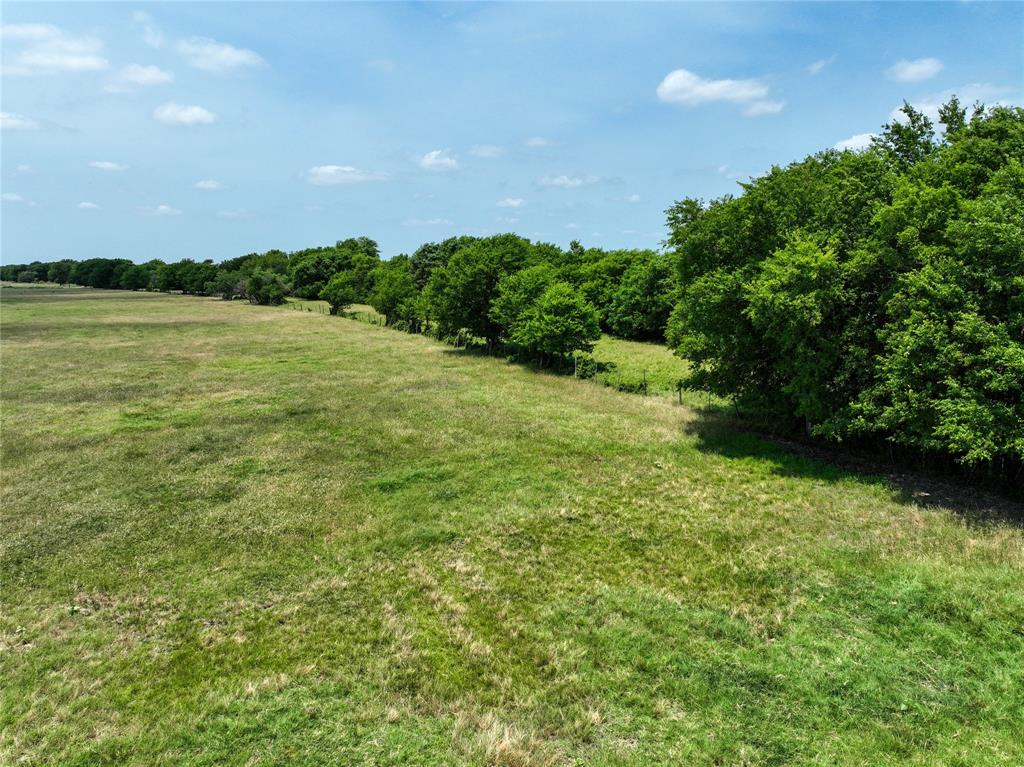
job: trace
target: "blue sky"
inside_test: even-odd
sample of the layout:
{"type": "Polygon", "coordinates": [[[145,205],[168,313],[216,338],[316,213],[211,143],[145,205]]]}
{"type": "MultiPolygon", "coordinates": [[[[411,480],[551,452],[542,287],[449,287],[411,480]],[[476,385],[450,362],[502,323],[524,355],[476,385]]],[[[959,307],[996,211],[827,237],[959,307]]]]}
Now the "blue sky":
{"type": "Polygon", "coordinates": [[[665,235],[663,210],[683,196],[713,197],[738,190],[737,181],[843,141],[858,145],[905,99],[931,111],[954,90],[966,101],[1022,103],[1024,3],[458,4],[197,3],[4,3],[2,81],[2,258],[5,263],[92,257],[221,259],[274,247],[290,250],[361,234],[378,240],[385,258],[447,236],[515,231],[531,239],[606,247],[657,247],[665,235]]]}

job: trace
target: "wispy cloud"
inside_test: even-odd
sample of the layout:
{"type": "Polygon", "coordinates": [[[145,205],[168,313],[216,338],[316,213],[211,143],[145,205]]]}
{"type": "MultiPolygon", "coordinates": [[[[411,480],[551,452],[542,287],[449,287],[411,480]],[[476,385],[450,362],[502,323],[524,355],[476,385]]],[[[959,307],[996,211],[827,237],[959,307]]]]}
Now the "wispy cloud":
{"type": "Polygon", "coordinates": [[[459,169],[459,164],[457,158],[452,155],[449,149],[440,149],[431,151],[422,156],[418,161],[419,166],[425,170],[436,171],[447,171],[459,169]]]}
{"type": "Polygon", "coordinates": [[[262,57],[254,51],[237,47],[208,38],[195,37],[177,42],[176,50],[191,66],[206,71],[221,73],[244,67],[260,66],[265,63],[262,57]]]}
{"type": "Polygon", "coordinates": [[[216,122],[216,115],[203,107],[196,105],[183,105],[173,102],[169,102],[160,106],[154,110],[153,117],[160,122],[170,125],[186,126],[207,125],[216,122]]]}
{"type": "MultiPolygon", "coordinates": [[[[939,108],[955,95],[965,104],[972,104],[976,102],[991,104],[1008,103],[1003,100],[1012,95],[1013,91],[1009,88],[988,83],[982,83],[974,82],[937,92],[911,102],[913,107],[927,116],[935,123],[939,121],[939,108]]],[[[891,120],[895,120],[902,123],[907,119],[901,110],[903,105],[893,108],[889,116],[891,120]]]]}
{"type": "Polygon", "coordinates": [[[527,202],[521,198],[508,197],[498,201],[496,205],[503,208],[520,208],[527,202]]]}
{"type": "Polygon", "coordinates": [[[640,194],[635,193],[626,197],[626,201],[632,203],[639,203],[641,200],[640,194]]]}
{"type": "Polygon", "coordinates": [[[387,174],[375,173],[361,170],[352,166],[323,165],[313,167],[306,173],[307,181],[311,184],[321,186],[379,181],[387,180],[387,174]]]}
{"type": "Polygon", "coordinates": [[[108,92],[127,92],[139,87],[148,87],[166,84],[173,82],[174,76],[172,72],[162,69],[155,65],[147,65],[131,64],[121,69],[112,82],[107,85],[104,90],[108,92]]]}
{"type": "Polygon", "coordinates": [[[662,101],[689,106],[694,106],[706,103],[720,101],[743,103],[763,98],[768,94],[768,87],[756,79],[735,80],[731,79],[705,79],[685,69],[678,69],[668,73],[657,88],[657,95],[662,101]]]}
{"type": "Polygon", "coordinates": [[[140,213],[146,216],[162,217],[165,216],[174,216],[181,215],[182,211],[180,210],[165,204],[159,204],[161,205],[140,208],[140,213]]]}
{"type": "Polygon", "coordinates": [[[454,225],[451,220],[444,218],[433,218],[427,219],[411,218],[403,221],[402,226],[427,226],[450,225],[454,225]]]}
{"type": "Polygon", "coordinates": [[[249,218],[251,214],[247,209],[239,208],[240,209],[223,210],[218,212],[217,214],[218,218],[233,219],[249,218]]]}
{"type": "Polygon", "coordinates": [[[5,192],[0,195],[0,199],[5,202],[23,202],[24,198],[20,195],[15,193],[5,192]]]}
{"type": "Polygon", "coordinates": [[[544,147],[548,146],[550,142],[544,137],[535,136],[527,139],[525,142],[526,147],[537,148],[544,147]]]}
{"type": "Polygon", "coordinates": [[[195,183],[194,186],[197,189],[209,191],[221,191],[224,187],[220,182],[212,179],[204,179],[195,183]]]}
{"type": "Polygon", "coordinates": [[[101,170],[111,172],[118,172],[127,170],[129,166],[110,161],[93,161],[89,163],[90,167],[101,170]]]}
{"type": "Polygon", "coordinates": [[[103,42],[97,38],[69,34],[59,27],[48,24],[7,24],[0,27],[0,36],[9,54],[9,63],[4,65],[3,74],[8,75],[46,75],[104,70],[109,66],[107,60],[102,56],[103,42]]]}
{"type": "Polygon", "coordinates": [[[820,74],[824,69],[836,61],[837,55],[834,54],[830,57],[825,59],[821,59],[810,64],[807,68],[808,73],[813,76],[820,74]]]}
{"type": "Polygon", "coordinates": [[[658,97],[663,102],[692,107],[708,103],[723,102],[745,105],[744,113],[747,117],[778,113],[784,108],[784,102],[768,100],[769,87],[757,79],[706,79],[686,69],[677,69],[666,75],[655,91],[658,97]]]}
{"type": "Polygon", "coordinates": [[[886,71],[886,76],[890,79],[902,82],[917,82],[932,78],[945,67],[939,59],[930,57],[911,60],[900,60],[886,71]]]}
{"type": "Polygon", "coordinates": [[[0,129],[5,130],[32,130],[39,127],[36,121],[24,115],[15,113],[5,112],[0,112],[0,129]]]}
{"type": "Polygon", "coordinates": [[[504,153],[504,149],[501,147],[493,145],[476,145],[470,150],[470,154],[476,157],[489,159],[501,157],[504,153]]]}
{"type": "Polygon", "coordinates": [[[596,176],[591,175],[585,176],[578,176],[561,175],[557,176],[545,176],[540,179],[538,183],[542,186],[546,187],[565,188],[576,188],[597,183],[600,179],[596,176]]]}
{"type": "Polygon", "coordinates": [[[82,202],[78,203],[77,208],[83,210],[97,210],[101,207],[95,203],[87,201],[82,202]]]}
{"type": "Polygon", "coordinates": [[[834,145],[834,149],[841,151],[859,151],[867,148],[871,145],[871,141],[876,134],[870,133],[862,133],[853,135],[848,138],[838,142],[834,145]]]}
{"type": "Polygon", "coordinates": [[[780,113],[784,108],[786,102],[780,101],[757,101],[752,103],[743,110],[744,116],[757,116],[780,113]]]}
{"type": "Polygon", "coordinates": [[[142,28],[143,38],[144,43],[153,48],[161,48],[165,42],[162,34],[155,24],[152,18],[148,13],[141,11],[136,11],[133,15],[133,21],[142,28]]]}

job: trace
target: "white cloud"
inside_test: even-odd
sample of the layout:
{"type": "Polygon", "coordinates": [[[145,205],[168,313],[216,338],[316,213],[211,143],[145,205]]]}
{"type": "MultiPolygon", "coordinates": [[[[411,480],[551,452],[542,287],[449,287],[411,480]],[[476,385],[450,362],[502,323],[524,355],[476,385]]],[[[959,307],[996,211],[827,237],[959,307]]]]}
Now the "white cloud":
{"type": "Polygon", "coordinates": [[[710,102],[722,101],[736,103],[745,103],[762,99],[769,95],[767,86],[755,79],[734,80],[730,79],[712,80],[705,79],[685,69],[678,69],[669,73],[658,86],[656,91],[658,98],[664,102],[692,106],[710,102]]]}
{"type": "Polygon", "coordinates": [[[109,161],[93,161],[88,164],[93,168],[105,171],[117,172],[127,170],[129,166],[109,161]]]}
{"type": "Polygon", "coordinates": [[[154,207],[146,207],[140,208],[140,212],[144,215],[151,216],[175,216],[180,215],[182,211],[165,204],[161,204],[154,207]]]}
{"type": "Polygon", "coordinates": [[[7,130],[30,130],[38,128],[38,124],[30,118],[20,114],[5,112],[0,112],[0,129],[7,130]]]}
{"type": "Polygon", "coordinates": [[[11,193],[3,193],[0,197],[4,202],[23,202],[24,200],[19,194],[11,193]]]}
{"type": "Polygon", "coordinates": [[[498,207],[507,208],[520,208],[527,202],[521,198],[515,198],[509,197],[501,200],[496,203],[498,207]]]}
{"type": "Polygon", "coordinates": [[[426,226],[447,225],[451,225],[454,223],[448,219],[442,218],[421,219],[415,218],[411,218],[402,222],[402,226],[426,226]]]}
{"type": "Polygon", "coordinates": [[[505,153],[502,147],[491,145],[476,145],[470,150],[470,154],[476,157],[483,158],[496,158],[501,156],[505,153]]]}
{"type": "Polygon", "coordinates": [[[25,174],[32,173],[34,169],[31,165],[27,164],[19,164],[15,169],[16,172],[20,174],[25,174]]]}
{"type": "Polygon", "coordinates": [[[58,27],[47,24],[11,24],[0,27],[0,36],[5,42],[10,55],[9,62],[4,66],[3,73],[10,75],[39,75],[102,70],[108,68],[108,61],[102,56],[103,42],[95,38],[69,35],[58,27]]]}
{"type": "Polygon", "coordinates": [[[159,48],[163,46],[164,40],[162,33],[155,25],[152,18],[147,12],[137,11],[133,15],[133,20],[136,24],[141,26],[143,31],[143,39],[146,44],[153,48],[159,48]]]}
{"type": "Polygon", "coordinates": [[[235,219],[246,218],[250,216],[248,209],[235,209],[233,210],[222,210],[217,213],[217,217],[228,219],[235,219]]]}
{"type": "Polygon", "coordinates": [[[836,61],[837,56],[834,55],[828,58],[816,61],[807,67],[807,71],[812,76],[820,74],[825,68],[836,61]]]}
{"type": "Polygon", "coordinates": [[[194,184],[194,188],[209,191],[218,191],[224,188],[220,182],[212,179],[205,179],[199,181],[194,184]]]}
{"type": "Polygon", "coordinates": [[[781,112],[785,106],[785,102],[779,101],[755,101],[743,110],[744,115],[750,117],[771,114],[777,114],[781,112]]]}
{"type": "Polygon", "coordinates": [[[450,150],[445,149],[443,150],[434,150],[429,152],[419,159],[418,163],[420,167],[426,170],[437,171],[457,170],[459,166],[458,160],[450,153],[450,150]]]}
{"type": "Polygon", "coordinates": [[[0,37],[9,53],[9,63],[4,66],[3,73],[9,75],[40,75],[103,70],[108,67],[108,61],[102,56],[103,44],[98,38],[69,35],[57,26],[46,24],[7,24],[0,27],[0,37]]]}
{"type": "Polygon", "coordinates": [[[319,205],[309,205],[304,207],[307,212],[315,213],[323,211],[323,207],[319,205]]]}
{"type": "MultiPolygon", "coordinates": [[[[994,85],[990,83],[969,83],[961,86],[934,93],[911,103],[913,107],[924,114],[936,124],[939,120],[939,108],[955,95],[960,99],[961,104],[968,105],[977,102],[992,104],[1006,104],[1000,99],[1011,94],[1012,90],[1005,87],[994,85]]],[[[890,111],[889,119],[905,123],[906,117],[902,112],[902,105],[890,111]]]]}
{"type": "Polygon", "coordinates": [[[240,67],[261,65],[265,63],[261,56],[253,51],[246,49],[237,48],[229,44],[221,43],[209,38],[195,37],[179,41],[176,47],[177,52],[192,66],[202,70],[214,72],[226,72],[240,67]]]}
{"type": "Polygon", "coordinates": [[[632,203],[636,203],[640,202],[641,198],[639,194],[635,193],[630,195],[626,198],[626,201],[632,203]]]}
{"type": "Polygon", "coordinates": [[[131,90],[135,87],[146,87],[170,83],[175,79],[172,72],[164,70],[154,65],[148,65],[130,64],[123,68],[112,83],[104,89],[109,92],[123,92],[131,90]]]}
{"type": "Polygon", "coordinates": [[[591,175],[582,177],[578,176],[559,175],[554,177],[548,176],[543,177],[538,181],[541,186],[561,188],[575,188],[596,183],[600,180],[598,177],[591,175]]]}
{"type": "Polygon", "coordinates": [[[387,176],[383,174],[364,171],[351,166],[324,165],[311,168],[307,173],[307,179],[310,184],[324,186],[329,185],[346,184],[386,180],[387,176]]]}
{"type": "Polygon", "coordinates": [[[886,71],[886,75],[891,79],[902,82],[916,82],[928,79],[938,74],[945,67],[939,59],[929,57],[912,60],[900,60],[886,71]]]}
{"type": "Polygon", "coordinates": [[[194,105],[181,105],[174,102],[168,102],[154,110],[153,117],[160,122],[170,125],[178,125],[187,126],[213,124],[217,118],[215,114],[200,106],[194,105]]]}
{"type": "Polygon", "coordinates": [[[542,137],[531,137],[525,141],[525,145],[529,147],[534,148],[544,147],[549,145],[549,141],[542,137]]]}
{"type": "Polygon", "coordinates": [[[834,149],[841,151],[859,151],[867,148],[871,145],[871,141],[876,134],[870,133],[863,133],[861,134],[856,134],[848,138],[838,142],[834,145],[834,149]]]}
{"type": "Polygon", "coordinates": [[[498,217],[494,220],[498,223],[503,224],[514,224],[518,222],[520,218],[514,217],[498,217]]]}
{"type": "Polygon", "coordinates": [[[83,210],[98,210],[100,206],[92,202],[86,201],[78,203],[77,208],[83,210]]]}
{"type": "Polygon", "coordinates": [[[570,229],[579,229],[579,225],[575,223],[569,223],[567,224],[566,224],[565,228],[570,229]]]}

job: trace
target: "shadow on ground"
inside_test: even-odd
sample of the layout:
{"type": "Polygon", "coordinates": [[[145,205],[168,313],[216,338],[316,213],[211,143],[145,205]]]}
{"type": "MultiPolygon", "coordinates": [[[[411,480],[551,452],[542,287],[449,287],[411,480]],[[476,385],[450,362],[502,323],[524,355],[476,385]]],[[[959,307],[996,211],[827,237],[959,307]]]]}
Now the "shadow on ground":
{"type": "Polygon", "coordinates": [[[732,459],[752,459],[770,463],[772,473],[781,476],[810,478],[833,482],[846,480],[879,485],[891,491],[896,501],[926,508],[941,508],[951,510],[971,524],[1007,523],[1024,527],[1024,503],[987,489],[974,486],[961,479],[933,473],[911,471],[904,467],[885,463],[871,457],[825,446],[813,445],[753,432],[720,412],[702,411],[685,426],[686,433],[697,437],[697,449],[732,459]]]}

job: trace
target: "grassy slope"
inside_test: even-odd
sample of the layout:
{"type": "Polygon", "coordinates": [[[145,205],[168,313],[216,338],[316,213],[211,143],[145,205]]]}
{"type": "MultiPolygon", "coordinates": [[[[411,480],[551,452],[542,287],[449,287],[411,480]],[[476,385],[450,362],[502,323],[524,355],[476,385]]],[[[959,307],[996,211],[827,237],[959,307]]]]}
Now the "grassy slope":
{"type": "Polygon", "coordinates": [[[451,350],[431,340],[318,314],[175,296],[5,289],[2,298],[2,495],[0,558],[0,764],[686,764],[1009,765],[1024,762],[1024,532],[1014,524],[973,522],[967,512],[918,505],[883,484],[788,455],[751,437],[716,430],[666,397],[643,398],[451,350]]]}

